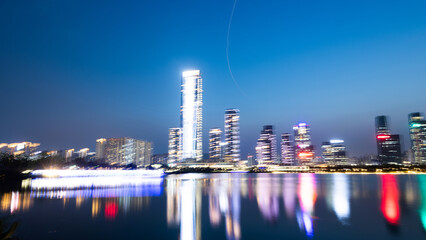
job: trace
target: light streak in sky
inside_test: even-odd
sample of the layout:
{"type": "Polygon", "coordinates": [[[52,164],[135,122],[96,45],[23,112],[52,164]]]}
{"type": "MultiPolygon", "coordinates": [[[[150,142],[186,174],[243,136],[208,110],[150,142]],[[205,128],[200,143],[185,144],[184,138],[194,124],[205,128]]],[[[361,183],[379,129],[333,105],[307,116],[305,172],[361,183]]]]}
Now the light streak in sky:
{"type": "Polygon", "coordinates": [[[235,0],[234,3],[230,17],[230,18],[228,26],[227,34],[226,49],[226,53],[228,69],[231,77],[236,86],[242,94],[243,93],[246,97],[247,95],[242,89],[236,80],[234,76],[230,65],[229,56],[229,45],[230,31],[233,18],[235,9],[237,2],[237,0],[235,0]]]}

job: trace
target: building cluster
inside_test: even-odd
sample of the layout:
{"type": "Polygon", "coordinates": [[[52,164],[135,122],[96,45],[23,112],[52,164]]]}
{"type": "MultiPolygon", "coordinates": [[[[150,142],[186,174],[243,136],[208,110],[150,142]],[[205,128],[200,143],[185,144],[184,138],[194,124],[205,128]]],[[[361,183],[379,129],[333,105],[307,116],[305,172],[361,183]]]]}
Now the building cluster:
{"type": "MultiPolygon", "coordinates": [[[[202,142],[202,107],[203,103],[202,98],[203,89],[202,88],[202,78],[199,70],[184,71],[182,75],[181,90],[180,127],[169,129],[168,147],[168,165],[173,166],[191,163],[191,164],[203,161],[202,142]]],[[[212,128],[209,133],[209,158],[213,161],[224,161],[228,163],[238,163],[240,160],[240,144],[239,121],[239,109],[228,109],[225,111],[224,128],[224,137],[225,141],[222,141],[222,130],[219,128],[212,128]]]]}
{"type": "Polygon", "coordinates": [[[15,156],[23,154],[23,155],[30,156],[34,155],[37,152],[40,145],[39,143],[25,142],[22,142],[18,143],[0,143],[0,153],[5,153],[10,154],[15,156]]]}
{"type": "Polygon", "coordinates": [[[102,138],[96,140],[96,160],[101,163],[112,165],[119,166],[133,165],[139,167],[145,167],[151,165],[152,163],[153,144],[151,142],[139,140],[132,138],[125,137],[121,138],[107,138],[109,139],[102,138]]]}
{"type": "MultiPolygon", "coordinates": [[[[212,128],[209,132],[209,153],[207,162],[219,162],[237,165],[243,163],[249,166],[278,164],[283,165],[302,165],[321,164],[344,165],[350,163],[348,158],[344,139],[331,139],[322,143],[320,155],[316,155],[314,146],[311,140],[311,132],[310,125],[304,122],[299,123],[293,127],[293,134],[288,132],[281,134],[280,148],[277,147],[277,138],[272,125],[265,125],[261,131],[255,147],[255,155],[249,155],[246,160],[242,160],[240,154],[240,117],[238,108],[225,110],[224,129],[212,128]],[[281,149],[281,156],[277,153],[281,149]]],[[[202,78],[199,70],[184,71],[182,75],[181,91],[180,128],[169,128],[168,156],[167,165],[172,166],[201,162],[202,158],[202,86],[202,78]]],[[[403,162],[400,139],[400,135],[390,133],[387,116],[377,116],[376,121],[377,156],[374,160],[379,164],[399,163],[403,162]]],[[[411,113],[409,117],[409,122],[411,145],[407,162],[412,163],[426,163],[426,121],[421,113],[411,113]]]]}

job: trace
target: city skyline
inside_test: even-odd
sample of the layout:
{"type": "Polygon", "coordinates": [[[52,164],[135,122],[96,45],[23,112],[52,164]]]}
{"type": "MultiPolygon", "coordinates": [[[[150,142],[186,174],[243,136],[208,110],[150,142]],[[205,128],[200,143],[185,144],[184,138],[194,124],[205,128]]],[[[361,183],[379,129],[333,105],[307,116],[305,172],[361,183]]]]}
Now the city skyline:
{"type": "Polygon", "coordinates": [[[234,76],[243,92],[236,87],[229,74],[226,58],[226,34],[233,3],[225,1],[197,3],[184,1],[179,4],[165,1],[168,11],[161,11],[160,3],[131,3],[118,6],[109,1],[102,7],[87,2],[83,9],[78,3],[31,3],[25,8],[18,8],[14,2],[1,2],[1,14],[7,21],[0,29],[9,36],[1,40],[0,53],[2,88],[7,90],[0,97],[1,109],[10,116],[0,119],[1,142],[17,142],[28,141],[40,143],[42,149],[95,148],[95,140],[99,138],[128,137],[150,141],[155,144],[155,153],[166,153],[168,148],[168,128],[178,126],[179,90],[181,72],[190,69],[200,69],[203,73],[203,152],[208,153],[208,130],[222,125],[224,109],[235,108],[240,109],[241,159],[254,152],[259,130],[262,125],[274,125],[277,136],[290,131],[292,126],[300,122],[308,122],[312,128],[312,143],[318,148],[324,140],[335,138],[344,139],[349,156],[376,153],[374,117],[382,115],[390,116],[392,132],[401,136],[402,150],[407,150],[410,144],[407,115],[413,112],[425,112],[425,62],[426,18],[421,10],[426,3],[418,1],[407,3],[347,3],[330,2],[323,5],[286,2],[272,2],[268,5],[255,2],[237,2],[229,35],[229,60],[234,76]],[[24,13],[31,21],[20,20],[24,13]],[[205,16],[194,22],[191,17],[205,16]],[[50,9],[47,13],[43,7],[50,9]]]}

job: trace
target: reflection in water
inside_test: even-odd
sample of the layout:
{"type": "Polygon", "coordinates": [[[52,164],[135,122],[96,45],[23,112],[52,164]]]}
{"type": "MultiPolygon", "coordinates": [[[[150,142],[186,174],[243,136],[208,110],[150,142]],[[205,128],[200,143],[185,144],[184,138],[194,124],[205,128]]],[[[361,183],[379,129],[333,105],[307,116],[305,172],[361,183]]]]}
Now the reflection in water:
{"type": "Polygon", "coordinates": [[[421,197],[421,204],[419,212],[422,224],[424,229],[426,230],[426,176],[424,175],[419,175],[418,178],[420,191],[421,197]]]}
{"type": "Polygon", "coordinates": [[[302,231],[304,229],[307,236],[312,238],[314,234],[313,229],[313,225],[312,218],[314,211],[314,207],[317,196],[315,178],[315,174],[299,174],[299,186],[298,191],[300,210],[297,214],[298,224],[299,222],[299,227],[302,231]]]}
{"type": "Polygon", "coordinates": [[[287,175],[287,174],[283,176],[283,188],[282,186],[283,192],[283,198],[286,215],[289,219],[293,218],[295,209],[296,199],[296,188],[295,177],[292,175],[287,175]]]}
{"type": "Polygon", "coordinates": [[[277,220],[279,213],[279,203],[277,191],[273,191],[276,183],[274,180],[273,175],[264,175],[257,179],[256,188],[256,197],[259,208],[264,218],[270,222],[273,222],[277,220]]]}
{"type": "Polygon", "coordinates": [[[382,190],[381,210],[388,223],[395,226],[399,224],[400,211],[399,206],[399,194],[396,179],[394,175],[386,174],[381,176],[382,190]]]}
{"type": "MultiPolygon", "coordinates": [[[[321,175],[309,174],[192,174],[183,175],[171,175],[165,178],[136,178],[128,177],[115,181],[102,182],[97,179],[90,179],[81,185],[76,184],[83,179],[30,179],[22,182],[22,190],[5,193],[0,193],[0,211],[10,214],[25,215],[25,211],[56,200],[59,204],[52,204],[52,210],[56,207],[82,212],[86,211],[90,219],[101,218],[117,222],[129,220],[128,212],[139,216],[141,211],[150,207],[160,207],[155,213],[164,211],[165,222],[156,222],[157,225],[167,224],[172,231],[174,239],[187,239],[200,240],[203,232],[221,231],[222,236],[230,240],[253,238],[250,234],[254,231],[269,231],[270,235],[295,230],[288,227],[290,222],[298,223],[301,233],[296,226],[295,231],[302,238],[313,237],[318,231],[321,226],[332,228],[341,227],[326,223],[335,221],[334,213],[340,222],[349,224],[344,227],[350,231],[362,219],[364,225],[384,217],[366,209],[380,205],[380,209],[388,224],[403,229],[400,216],[399,198],[407,204],[405,209],[418,208],[421,222],[426,231],[426,175],[410,176],[379,175],[379,177],[368,175],[361,176],[340,174],[321,175]],[[321,208],[325,200],[331,214],[327,214],[321,208]],[[285,216],[280,216],[280,205],[281,200],[285,210],[285,216]],[[207,221],[202,222],[202,209],[208,210],[208,216],[203,213],[207,221]],[[362,218],[351,218],[355,211],[362,218]],[[315,225],[313,219],[318,219],[319,226],[315,225]],[[162,187],[166,187],[164,195],[162,187]],[[267,229],[262,223],[269,225],[267,229]]],[[[383,228],[377,226],[377,233],[384,234],[383,228]]],[[[171,238],[162,236],[158,238],[171,238]]],[[[416,215],[416,221],[420,220],[416,215]]],[[[316,234],[316,238],[322,234],[316,234]]]]}
{"type": "Polygon", "coordinates": [[[342,223],[346,223],[350,216],[350,188],[348,180],[348,176],[344,174],[333,174],[332,195],[332,199],[333,209],[335,213],[338,218],[342,223]]]}

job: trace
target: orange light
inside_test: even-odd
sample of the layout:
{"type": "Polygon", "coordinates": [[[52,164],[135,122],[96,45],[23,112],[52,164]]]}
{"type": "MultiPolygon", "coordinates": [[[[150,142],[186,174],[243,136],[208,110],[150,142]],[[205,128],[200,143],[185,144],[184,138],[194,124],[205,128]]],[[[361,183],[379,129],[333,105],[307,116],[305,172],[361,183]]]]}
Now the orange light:
{"type": "Polygon", "coordinates": [[[306,158],[314,156],[313,155],[313,153],[307,152],[301,152],[298,154],[299,158],[306,158]]]}

